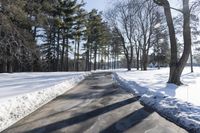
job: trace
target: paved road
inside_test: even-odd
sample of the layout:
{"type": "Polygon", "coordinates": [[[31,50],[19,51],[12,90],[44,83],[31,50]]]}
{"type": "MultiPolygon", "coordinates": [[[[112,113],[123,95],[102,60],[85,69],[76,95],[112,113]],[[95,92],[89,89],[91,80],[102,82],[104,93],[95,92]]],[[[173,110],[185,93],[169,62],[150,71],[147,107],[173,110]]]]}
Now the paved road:
{"type": "Polygon", "coordinates": [[[168,121],[153,111],[141,105],[138,101],[138,97],[132,95],[128,93],[121,89],[113,83],[111,77],[111,73],[97,73],[93,74],[77,86],[63,95],[57,98],[44,106],[3,132],[4,133],[48,133],[52,132],[59,133],[119,133],[125,132],[130,133],[186,133],[185,130],[168,121]]]}

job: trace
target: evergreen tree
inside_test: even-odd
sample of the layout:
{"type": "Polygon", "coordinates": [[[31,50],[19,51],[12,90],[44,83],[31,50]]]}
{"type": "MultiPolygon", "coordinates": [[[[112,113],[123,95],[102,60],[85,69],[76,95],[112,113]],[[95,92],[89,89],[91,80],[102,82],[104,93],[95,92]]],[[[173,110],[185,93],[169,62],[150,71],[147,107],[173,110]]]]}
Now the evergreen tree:
{"type": "Polygon", "coordinates": [[[96,70],[97,66],[97,54],[98,48],[101,42],[100,41],[101,29],[100,25],[101,26],[102,19],[100,15],[97,10],[94,9],[89,13],[88,18],[86,25],[86,35],[87,41],[85,45],[86,51],[86,70],[91,70],[92,59],[92,55],[93,53],[94,61],[94,70],[96,70]]]}
{"type": "Polygon", "coordinates": [[[73,29],[74,27],[74,32],[75,46],[74,61],[75,65],[74,66],[76,71],[79,71],[79,67],[80,51],[80,45],[81,45],[80,43],[83,39],[83,35],[85,28],[85,22],[86,12],[81,6],[85,5],[83,4],[79,4],[77,8],[75,19],[75,23],[73,29]]]}
{"type": "Polygon", "coordinates": [[[29,69],[24,69],[24,68],[29,66],[33,66],[33,57],[36,53],[36,46],[35,42],[31,33],[31,24],[29,19],[27,18],[28,14],[25,10],[25,6],[28,2],[24,0],[17,0],[15,1],[1,1],[1,6],[0,19],[1,17],[0,26],[0,39],[1,49],[0,53],[1,59],[0,57],[1,71],[3,72],[24,71],[32,71],[33,68],[29,67],[29,69]]]}

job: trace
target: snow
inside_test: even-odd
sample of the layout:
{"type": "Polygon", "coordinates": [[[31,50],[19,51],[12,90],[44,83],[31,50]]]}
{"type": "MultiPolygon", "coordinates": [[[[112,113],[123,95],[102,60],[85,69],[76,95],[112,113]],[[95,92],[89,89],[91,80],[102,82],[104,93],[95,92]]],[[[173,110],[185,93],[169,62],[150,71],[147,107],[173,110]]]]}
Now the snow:
{"type": "Polygon", "coordinates": [[[0,127],[0,131],[4,130],[5,129],[34,111],[45,104],[67,91],[76,85],[81,81],[88,75],[91,73],[89,72],[49,72],[47,73],[15,73],[11,74],[5,73],[0,74],[0,127]]]}
{"type": "Polygon", "coordinates": [[[190,73],[190,68],[186,66],[183,73],[181,78],[184,85],[180,86],[177,86],[173,84],[168,84],[166,83],[168,79],[169,68],[163,68],[159,70],[155,69],[151,69],[147,71],[138,71],[134,70],[129,72],[127,71],[121,71],[115,72],[114,77],[118,82],[121,86],[138,95],[141,96],[140,102],[151,107],[160,113],[164,116],[189,130],[191,132],[200,132],[200,81],[200,67],[194,67],[194,73],[190,73]]]}

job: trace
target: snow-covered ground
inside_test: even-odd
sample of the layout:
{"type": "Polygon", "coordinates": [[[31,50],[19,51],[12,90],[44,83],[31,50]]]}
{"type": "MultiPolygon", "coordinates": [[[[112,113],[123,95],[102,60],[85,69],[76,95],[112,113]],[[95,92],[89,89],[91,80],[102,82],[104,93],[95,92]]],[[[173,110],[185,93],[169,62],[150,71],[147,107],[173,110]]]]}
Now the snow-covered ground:
{"type": "Polygon", "coordinates": [[[159,112],[163,115],[172,120],[177,122],[180,125],[186,127],[189,131],[194,132],[200,132],[200,67],[194,67],[194,73],[190,73],[190,69],[188,66],[184,71],[182,77],[182,82],[185,84],[181,86],[177,86],[173,84],[168,84],[166,83],[168,79],[169,68],[163,68],[159,70],[155,69],[151,69],[147,71],[140,71],[132,70],[131,72],[123,71],[115,72],[115,78],[123,87],[128,89],[141,96],[141,102],[150,106],[159,112]]]}
{"type": "Polygon", "coordinates": [[[53,72],[51,73],[15,73],[11,74],[5,73],[0,74],[0,131],[1,131],[8,127],[17,121],[34,111],[43,105],[47,103],[56,97],[62,94],[76,85],[81,81],[88,75],[91,73],[87,72],[53,72]]]}

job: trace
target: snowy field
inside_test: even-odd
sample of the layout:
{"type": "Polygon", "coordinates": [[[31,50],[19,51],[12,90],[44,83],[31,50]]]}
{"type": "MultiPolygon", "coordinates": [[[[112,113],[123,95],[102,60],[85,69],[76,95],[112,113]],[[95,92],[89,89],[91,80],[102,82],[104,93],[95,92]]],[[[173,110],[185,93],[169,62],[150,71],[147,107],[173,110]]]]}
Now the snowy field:
{"type": "Polygon", "coordinates": [[[180,125],[186,127],[189,131],[199,133],[200,131],[200,67],[194,67],[194,73],[190,73],[190,67],[186,67],[180,80],[185,84],[181,86],[177,86],[173,84],[168,84],[166,83],[168,79],[169,68],[163,68],[159,70],[155,69],[151,69],[147,71],[140,71],[132,70],[131,72],[125,71],[121,71],[115,72],[115,78],[123,87],[128,89],[132,91],[141,97],[141,102],[153,108],[168,118],[174,121],[180,125]]]}
{"type": "Polygon", "coordinates": [[[0,132],[14,123],[27,115],[31,113],[43,105],[47,103],[58,96],[62,94],[76,85],[81,81],[88,75],[91,73],[81,72],[51,72],[53,73],[47,72],[49,73],[15,73],[11,74],[5,73],[0,74],[0,132]]]}

